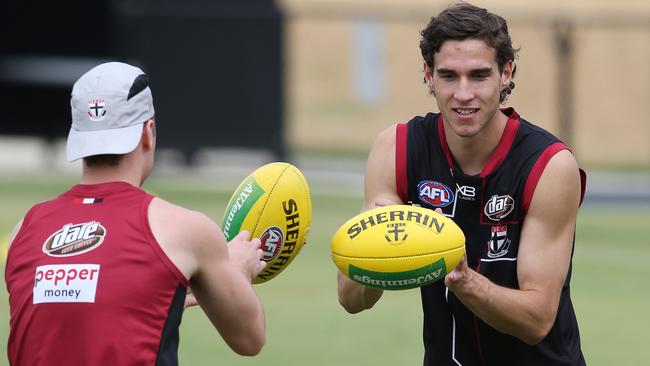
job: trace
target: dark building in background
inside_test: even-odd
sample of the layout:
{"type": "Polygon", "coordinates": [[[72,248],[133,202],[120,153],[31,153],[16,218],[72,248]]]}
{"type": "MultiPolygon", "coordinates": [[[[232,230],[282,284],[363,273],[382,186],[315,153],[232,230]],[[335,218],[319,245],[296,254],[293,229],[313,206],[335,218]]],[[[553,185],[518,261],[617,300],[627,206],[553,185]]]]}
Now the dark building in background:
{"type": "Polygon", "coordinates": [[[171,0],[87,1],[72,0],[61,2],[7,0],[0,14],[0,103],[1,112],[0,134],[13,135],[41,136],[49,140],[66,137],[70,121],[69,98],[73,82],[93,65],[112,60],[128,62],[139,66],[149,75],[155,101],[159,147],[180,149],[189,160],[197,150],[206,147],[239,147],[269,150],[279,159],[286,159],[283,126],[284,111],[283,78],[283,17],[272,0],[220,1],[198,0],[175,1],[171,0]]]}
{"type": "Polygon", "coordinates": [[[50,140],[60,136],[66,136],[70,121],[70,110],[69,101],[72,84],[84,69],[91,66],[99,59],[112,56],[113,44],[110,36],[112,20],[107,0],[95,2],[93,10],[86,14],[87,2],[76,0],[56,2],[21,0],[5,0],[0,11],[0,120],[0,134],[41,136],[50,140]]]}

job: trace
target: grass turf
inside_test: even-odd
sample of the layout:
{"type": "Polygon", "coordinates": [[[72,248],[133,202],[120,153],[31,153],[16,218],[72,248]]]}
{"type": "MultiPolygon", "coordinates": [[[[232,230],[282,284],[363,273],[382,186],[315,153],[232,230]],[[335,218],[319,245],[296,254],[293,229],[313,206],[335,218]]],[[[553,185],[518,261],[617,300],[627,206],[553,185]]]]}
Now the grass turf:
{"type": "MultiPolygon", "coordinates": [[[[336,271],[329,254],[329,239],[339,225],[358,212],[361,202],[360,197],[324,195],[314,186],[313,221],[309,242],[289,268],[272,281],[255,287],[265,307],[267,319],[267,343],[261,354],[253,358],[239,357],[228,348],[198,307],[185,311],[181,328],[180,363],[184,365],[257,365],[261,364],[276,365],[418,365],[422,360],[421,315],[418,290],[387,292],[374,309],[355,315],[348,315],[338,304],[336,296],[336,271]]],[[[572,285],[572,295],[581,328],[583,349],[589,365],[635,365],[650,364],[650,352],[645,346],[644,332],[649,324],[646,312],[650,305],[650,295],[643,283],[650,275],[646,260],[650,255],[650,209],[588,205],[581,210],[578,223],[572,285]]],[[[0,180],[0,241],[5,241],[14,224],[34,202],[46,199],[63,190],[75,180],[68,178],[26,178],[0,180]]],[[[168,200],[204,212],[220,223],[230,191],[213,187],[209,182],[185,184],[183,179],[169,180],[155,177],[144,187],[168,200]]],[[[0,291],[0,350],[5,351],[9,317],[6,291],[0,291]]],[[[1,356],[0,365],[7,365],[6,356],[1,356]]]]}

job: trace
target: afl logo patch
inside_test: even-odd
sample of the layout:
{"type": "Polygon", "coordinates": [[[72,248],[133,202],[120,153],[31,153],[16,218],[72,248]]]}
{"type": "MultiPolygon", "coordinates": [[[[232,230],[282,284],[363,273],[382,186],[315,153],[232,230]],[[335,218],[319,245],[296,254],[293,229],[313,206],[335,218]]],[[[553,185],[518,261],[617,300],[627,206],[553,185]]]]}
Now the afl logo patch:
{"type": "Polygon", "coordinates": [[[283,246],[284,242],[283,233],[279,227],[273,226],[266,229],[260,237],[261,244],[260,248],[262,249],[264,253],[261,259],[267,262],[269,262],[276,258],[279,254],[283,246]]]}
{"type": "Polygon", "coordinates": [[[511,196],[507,195],[494,195],[486,202],[484,209],[484,213],[490,220],[495,221],[499,221],[504,218],[512,212],[514,208],[514,200],[511,196]]]}
{"type": "Polygon", "coordinates": [[[85,223],[77,224],[66,224],[61,229],[54,233],[44,242],[42,250],[45,254],[54,257],[64,257],[82,254],[96,248],[103,243],[106,234],[106,230],[97,220],[85,223]]]}
{"type": "Polygon", "coordinates": [[[420,200],[434,207],[446,207],[454,201],[454,195],[451,189],[442,183],[436,181],[426,180],[428,181],[423,181],[418,184],[418,193],[420,200]]]}

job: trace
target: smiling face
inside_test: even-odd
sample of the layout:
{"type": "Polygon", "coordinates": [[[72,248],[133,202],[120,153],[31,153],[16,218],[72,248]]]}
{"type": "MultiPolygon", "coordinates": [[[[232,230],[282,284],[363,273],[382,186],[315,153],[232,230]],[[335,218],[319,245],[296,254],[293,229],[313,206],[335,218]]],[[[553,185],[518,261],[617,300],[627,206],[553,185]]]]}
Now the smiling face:
{"type": "Polygon", "coordinates": [[[434,95],[439,109],[443,116],[447,133],[452,132],[459,137],[471,138],[486,130],[499,130],[497,123],[500,93],[502,89],[506,87],[512,78],[512,61],[508,61],[500,72],[496,59],[496,50],[479,39],[468,39],[464,40],[447,40],[441,46],[439,52],[434,53],[433,68],[428,67],[425,62],[425,79],[428,86],[434,95]]]}

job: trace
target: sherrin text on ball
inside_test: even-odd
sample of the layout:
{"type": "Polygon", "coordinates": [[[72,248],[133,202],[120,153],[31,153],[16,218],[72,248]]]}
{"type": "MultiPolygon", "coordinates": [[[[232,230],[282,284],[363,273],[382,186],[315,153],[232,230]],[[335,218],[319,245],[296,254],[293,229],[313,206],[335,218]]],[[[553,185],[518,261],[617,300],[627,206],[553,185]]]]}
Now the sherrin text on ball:
{"type": "Polygon", "coordinates": [[[248,230],[251,234],[251,238],[259,238],[261,242],[261,248],[264,252],[262,259],[268,263],[258,276],[254,279],[252,283],[263,283],[275,277],[287,267],[300,251],[306,240],[311,225],[312,209],[309,187],[301,171],[291,164],[279,162],[264,165],[257,169],[244,179],[233,194],[226,208],[222,225],[222,229],[228,241],[235,237],[241,230],[248,230]]]}
{"type": "Polygon", "coordinates": [[[351,279],[366,286],[389,290],[403,290],[427,285],[441,279],[456,267],[465,253],[465,237],[461,229],[450,219],[429,209],[405,205],[393,205],[373,209],[352,217],[338,229],[332,239],[332,259],[341,272],[351,279]]]}

